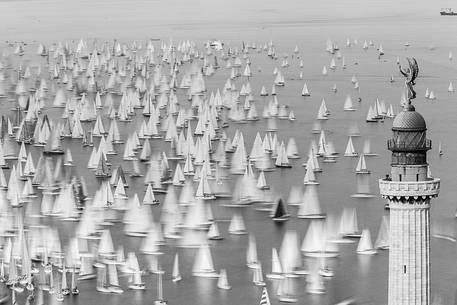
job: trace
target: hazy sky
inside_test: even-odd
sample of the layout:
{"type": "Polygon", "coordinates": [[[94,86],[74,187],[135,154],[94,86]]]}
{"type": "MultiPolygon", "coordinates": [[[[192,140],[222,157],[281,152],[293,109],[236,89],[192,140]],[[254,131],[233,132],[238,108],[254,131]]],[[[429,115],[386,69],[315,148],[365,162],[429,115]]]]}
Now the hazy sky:
{"type": "MultiPolygon", "coordinates": [[[[431,1],[427,0],[418,1],[378,0],[232,0],[73,0],[0,0],[0,37],[12,39],[37,33],[61,36],[64,33],[77,35],[86,35],[92,33],[103,33],[108,29],[115,31],[133,31],[148,27],[162,27],[162,30],[179,26],[200,25],[215,27],[242,27],[246,25],[283,24],[323,22],[348,22],[361,19],[368,21],[388,17],[400,19],[412,18],[418,20],[432,16],[437,16],[441,7],[457,7],[457,3],[452,0],[431,1]]],[[[456,17],[452,22],[457,21],[456,17]]]]}

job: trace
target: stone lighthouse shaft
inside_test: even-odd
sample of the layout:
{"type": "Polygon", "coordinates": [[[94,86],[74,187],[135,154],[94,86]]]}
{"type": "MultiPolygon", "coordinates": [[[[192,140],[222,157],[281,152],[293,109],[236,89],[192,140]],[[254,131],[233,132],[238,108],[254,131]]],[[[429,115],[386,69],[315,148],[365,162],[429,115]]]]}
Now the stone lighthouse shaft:
{"type": "MultiPolygon", "coordinates": [[[[431,141],[426,138],[426,123],[422,115],[415,111],[415,107],[408,101],[401,112],[395,117],[392,128],[393,136],[387,142],[388,149],[392,152],[390,177],[379,180],[380,194],[387,199],[390,210],[390,221],[389,236],[390,240],[389,263],[388,292],[388,305],[430,305],[430,215],[431,199],[438,195],[441,181],[428,175],[427,151],[431,148],[431,141]]],[[[408,90],[412,90],[412,86],[409,86],[408,90]]]]}

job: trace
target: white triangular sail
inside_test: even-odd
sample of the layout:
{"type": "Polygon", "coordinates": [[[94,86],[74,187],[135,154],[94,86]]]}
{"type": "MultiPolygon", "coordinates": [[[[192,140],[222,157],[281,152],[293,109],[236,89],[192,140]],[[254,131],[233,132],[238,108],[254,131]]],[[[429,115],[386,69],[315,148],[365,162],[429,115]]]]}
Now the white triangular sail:
{"type": "Polygon", "coordinates": [[[325,218],[325,214],[323,214],[321,209],[317,191],[317,186],[312,184],[307,184],[305,188],[302,201],[299,208],[297,215],[300,218],[325,218]]]}
{"type": "Polygon", "coordinates": [[[179,268],[179,257],[178,253],[176,253],[174,258],[173,265],[172,276],[172,280],[173,282],[177,282],[181,280],[182,279],[179,268]]]}
{"type": "Polygon", "coordinates": [[[254,268],[256,267],[258,263],[257,250],[256,240],[254,235],[250,234],[249,237],[248,248],[247,246],[246,260],[247,266],[250,268],[254,268]]]}
{"type": "Polygon", "coordinates": [[[353,157],[358,155],[357,152],[356,152],[353,144],[352,137],[350,136],[347,143],[346,148],[344,155],[345,156],[349,157],[353,157]]]}
{"type": "Polygon", "coordinates": [[[374,245],[376,249],[388,249],[390,245],[389,230],[389,219],[387,215],[384,215],[382,219],[377,238],[374,245]]]}
{"type": "Polygon", "coordinates": [[[372,244],[370,231],[367,229],[362,230],[362,234],[358,244],[357,251],[358,254],[367,254],[371,255],[376,253],[376,251],[373,247],[373,244],[372,244]]]}
{"type": "Polygon", "coordinates": [[[367,168],[366,162],[364,154],[361,154],[358,161],[356,168],[356,173],[360,174],[364,174],[369,173],[369,170],[367,168]]]}
{"type": "Polygon", "coordinates": [[[228,281],[227,274],[226,270],[225,269],[221,269],[219,277],[217,284],[217,287],[220,289],[228,290],[232,288],[231,287],[228,281]]]}
{"type": "Polygon", "coordinates": [[[276,248],[272,248],[272,258],[271,273],[266,275],[267,278],[274,279],[281,278],[284,276],[282,275],[283,271],[282,266],[280,261],[278,253],[276,248]]]}
{"type": "Polygon", "coordinates": [[[347,95],[346,99],[345,100],[344,107],[344,111],[355,111],[356,109],[354,107],[352,99],[350,95],[347,95]]]}
{"type": "Polygon", "coordinates": [[[218,277],[218,275],[215,270],[214,267],[210,249],[208,244],[204,245],[201,245],[197,253],[194,263],[192,271],[194,276],[199,277],[218,277]]]}

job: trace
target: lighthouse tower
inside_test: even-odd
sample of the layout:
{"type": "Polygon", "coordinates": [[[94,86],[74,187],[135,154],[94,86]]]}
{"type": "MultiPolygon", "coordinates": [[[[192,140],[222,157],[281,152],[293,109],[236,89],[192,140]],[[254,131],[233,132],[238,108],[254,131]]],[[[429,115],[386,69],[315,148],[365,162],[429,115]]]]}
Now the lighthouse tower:
{"type": "Polygon", "coordinates": [[[390,177],[379,180],[380,193],[388,202],[390,209],[390,232],[388,305],[430,305],[430,215],[431,199],[438,195],[440,186],[440,179],[429,177],[428,173],[427,152],[431,147],[431,141],[426,138],[426,123],[422,115],[416,112],[413,105],[407,103],[402,111],[395,117],[392,128],[393,136],[387,143],[388,148],[392,153],[390,177]]]}

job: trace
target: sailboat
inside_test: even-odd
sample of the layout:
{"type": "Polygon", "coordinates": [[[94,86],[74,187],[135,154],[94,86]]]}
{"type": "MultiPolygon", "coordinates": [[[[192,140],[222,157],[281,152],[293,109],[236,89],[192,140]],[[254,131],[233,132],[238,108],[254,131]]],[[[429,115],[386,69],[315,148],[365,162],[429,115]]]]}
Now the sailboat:
{"type": "Polygon", "coordinates": [[[309,91],[306,83],[305,82],[302,90],[302,96],[309,96],[311,95],[309,91]]]}
{"type": "Polygon", "coordinates": [[[246,262],[248,267],[253,269],[256,268],[258,263],[259,263],[257,255],[257,248],[256,243],[255,236],[251,234],[249,234],[249,240],[246,255],[246,262]]]}
{"type": "Polygon", "coordinates": [[[322,73],[323,76],[326,76],[328,72],[327,73],[327,69],[326,66],[323,66],[322,73]]]}
{"type": "Polygon", "coordinates": [[[193,276],[199,277],[214,278],[219,277],[214,268],[210,249],[208,244],[204,244],[200,246],[200,247],[197,253],[192,270],[193,276]]]}
{"type": "Polygon", "coordinates": [[[356,169],[356,173],[359,174],[368,174],[371,172],[367,169],[366,162],[364,154],[361,154],[358,161],[356,169]]]}
{"type": "Polygon", "coordinates": [[[316,176],[312,167],[312,160],[313,159],[309,158],[306,166],[306,170],[304,180],[303,184],[304,183],[305,185],[309,184],[313,184],[318,185],[319,183],[317,180],[316,176]]]}
{"type": "Polygon", "coordinates": [[[288,119],[290,120],[288,121],[295,121],[296,119],[296,117],[292,109],[289,113],[288,119]]]}
{"type": "Polygon", "coordinates": [[[109,293],[109,289],[107,286],[107,282],[106,265],[104,264],[98,264],[97,267],[97,275],[96,290],[103,293],[109,293]]]}
{"type": "Polygon", "coordinates": [[[328,118],[329,112],[325,102],[325,99],[322,99],[322,101],[318,111],[317,118],[315,119],[320,120],[328,120],[328,118]]]}
{"type": "Polygon", "coordinates": [[[372,255],[377,253],[377,251],[373,246],[371,239],[371,235],[369,230],[365,228],[362,232],[361,238],[360,238],[357,249],[357,253],[360,254],[372,255]]]}
{"type": "Polygon", "coordinates": [[[265,176],[264,171],[260,171],[257,181],[257,183],[256,185],[258,189],[263,190],[269,190],[270,188],[271,187],[267,184],[265,176]]]}
{"type": "Polygon", "coordinates": [[[278,198],[276,201],[275,205],[273,207],[272,213],[271,218],[272,216],[273,221],[278,222],[282,222],[287,221],[290,217],[290,215],[287,210],[287,206],[285,202],[281,199],[283,198],[278,198]]]}
{"type": "Polygon", "coordinates": [[[112,173],[111,172],[111,167],[107,162],[103,153],[100,153],[99,155],[99,159],[97,167],[95,171],[95,176],[98,178],[107,178],[111,177],[112,173]]]}
{"type": "Polygon", "coordinates": [[[376,122],[378,121],[376,117],[377,117],[376,111],[373,109],[372,105],[370,105],[366,118],[366,122],[372,123],[370,122],[376,122]]]}
{"type": "Polygon", "coordinates": [[[295,138],[291,137],[288,141],[286,150],[287,154],[287,157],[290,159],[295,159],[300,158],[300,156],[298,152],[297,144],[296,143],[295,138]]]}
{"type": "Polygon", "coordinates": [[[304,238],[301,246],[301,250],[305,256],[310,257],[315,257],[319,258],[324,257],[336,257],[339,255],[337,246],[329,242],[327,238],[327,233],[323,225],[324,225],[322,221],[314,220],[310,224],[304,238]]]}
{"type": "Polygon", "coordinates": [[[276,79],[275,77],[274,84],[277,86],[284,86],[285,84],[285,80],[283,75],[279,69],[277,74],[276,75],[276,79]]]}
{"type": "Polygon", "coordinates": [[[388,249],[390,244],[389,233],[389,220],[387,215],[384,215],[382,219],[377,238],[374,245],[376,249],[379,249],[383,250],[388,249]]]}
{"type": "Polygon", "coordinates": [[[210,188],[206,174],[201,174],[200,179],[195,196],[195,198],[199,199],[208,200],[214,199],[216,198],[213,194],[211,189],[210,188]]]}
{"type": "Polygon", "coordinates": [[[108,269],[109,286],[108,287],[109,292],[117,294],[122,294],[124,290],[120,287],[119,282],[116,264],[110,262],[106,265],[108,269]]]}
{"type": "Polygon", "coordinates": [[[353,105],[352,99],[350,95],[347,95],[346,99],[345,100],[344,107],[344,111],[354,111],[356,110],[353,105]]]}
{"type": "Polygon", "coordinates": [[[64,165],[67,166],[74,166],[73,163],[73,158],[71,152],[71,151],[68,147],[64,156],[64,165]]]}
{"type": "Polygon", "coordinates": [[[357,213],[355,208],[344,208],[343,211],[340,221],[339,232],[340,235],[344,237],[353,238],[360,238],[361,234],[358,227],[357,213]]]}
{"type": "Polygon", "coordinates": [[[265,87],[266,86],[262,86],[260,94],[260,96],[268,96],[268,93],[265,87]]]}
{"type": "Polygon", "coordinates": [[[266,278],[271,279],[280,279],[284,277],[283,274],[282,266],[280,261],[278,253],[276,248],[272,248],[272,262],[271,273],[267,274],[266,277],[266,278]]]}
{"type": "Polygon", "coordinates": [[[440,140],[438,148],[439,154],[439,156],[442,156],[444,153],[442,148],[442,144],[440,140]]]}
{"type": "Polygon", "coordinates": [[[142,273],[139,266],[138,260],[135,253],[133,252],[129,252],[127,256],[126,264],[126,268],[132,275],[129,281],[130,283],[128,287],[130,288],[128,289],[139,290],[143,290],[145,289],[145,285],[141,277],[142,273]]]}
{"type": "Polygon", "coordinates": [[[213,221],[209,228],[207,236],[209,240],[222,240],[223,238],[220,234],[218,226],[216,221],[213,221]]]}
{"type": "Polygon", "coordinates": [[[226,290],[230,290],[231,288],[231,287],[228,281],[227,274],[225,269],[221,269],[219,278],[217,283],[217,287],[220,289],[226,290]]]}
{"type": "Polygon", "coordinates": [[[353,143],[352,138],[353,137],[349,136],[348,141],[344,155],[344,156],[349,157],[354,157],[358,155],[358,154],[355,150],[353,143]]]}
{"type": "Polygon", "coordinates": [[[301,255],[298,243],[298,239],[297,232],[293,230],[287,230],[284,234],[281,245],[279,255],[281,265],[283,274],[287,274],[289,276],[294,275],[298,276],[307,273],[302,267],[302,262],[301,255]]]}
{"type": "Polygon", "coordinates": [[[155,198],[154,192],[153,191],[152,184],[149,183],[147,186],[145,194],[143,200],[143,204],[151,205],[155,205],[159,204],[159,200],[155,198]]]}
{"type": "Polygon", "coordinates": [[[329,65],[329,69],[334,70],[336,69],[336,63],[334,58],[332,58],[330,63],[329,65]]]}
{"type": "Polygon", "coordinates": [[[305,185],[305,189],[299,209],[297,215],[298,219],[299,218],[322,219],[326,217],[325,213],[322,213],[318,196],[317,190],[317,186],[312,184],[305,185]]]}
{"type": "Polygon", "coordinates": [[[228,231],[230,234],[239,235],[243,235],[247,233],[245,225],[244,220],[241,214],[237,212],[236,211],[233,215],[229,225],[228,231]]]}
{"type": "Polygon", "coordinates": [[[279,147],[278,153],[275,164],[276,167],[289,168],[293,167],[292,166],[289,162],[287,154],[285,147],[284,142],[281,142],[280,149],[279,147]]]}
{"type": "Polygon", "coordinates": [[[60,138],[60,134],[57,131],[58,126],[53,128],[44,148],[43,153],[46,154],[64,154],[64,150],[63,150],[60,138]]]}
{"type": "Polygon", "coordinates": [[[181,280],[182,278],[179,269],[179,257],[178,253],[176,253],[174,259],[173,263],[172,280],[173,282],[177,282],[181,280]]]}

